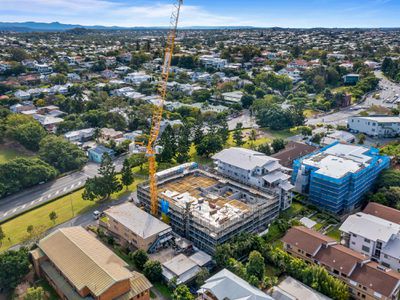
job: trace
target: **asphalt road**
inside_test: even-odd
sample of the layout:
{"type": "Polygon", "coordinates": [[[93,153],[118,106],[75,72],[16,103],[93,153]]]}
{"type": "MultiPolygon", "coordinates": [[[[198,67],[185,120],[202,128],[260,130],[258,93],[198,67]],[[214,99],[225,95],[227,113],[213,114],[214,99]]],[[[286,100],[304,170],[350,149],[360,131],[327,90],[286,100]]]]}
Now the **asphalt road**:
{"type": "MultiPolygon", "coordinates": [[[[14,215],[16,215],[59,197],[79,188],[84,186],[86,179],[97,175],[98,171],[99,165],[94,163],[89,163],[81,170],[55,180],[41,185],[38,185],[7,197],[0,199],[0,222],[14,215]]],[[[122,167],[122,164],[125,156],[116,159],[114,163],[118,172],[122,167]]]]}
{"type": "Polygon", "coordinates": [[[367,109],[373,105],[377,105],[384,106],[389,108],[393,107],[397,107],[397,103],[391,102],[393,103],[387,102],[388,98],[391,101],[396,97],[400,96],[400,85],[392,82],[385,78],[380,71],[374,72],[377,77],[381,79],[378,90],[368,95],[364,101],[360,104],[354,105],[350,107],[342,109],[337,112],[312,118],[307,120],[307,124],[314,125],[320,123],[336,125],[347,125],[347,121],[350,116],[354,116],[359,114],[363,110],[367,109]],[[379,93],[382,99],[375,99],[373,95],[379,93]]]}

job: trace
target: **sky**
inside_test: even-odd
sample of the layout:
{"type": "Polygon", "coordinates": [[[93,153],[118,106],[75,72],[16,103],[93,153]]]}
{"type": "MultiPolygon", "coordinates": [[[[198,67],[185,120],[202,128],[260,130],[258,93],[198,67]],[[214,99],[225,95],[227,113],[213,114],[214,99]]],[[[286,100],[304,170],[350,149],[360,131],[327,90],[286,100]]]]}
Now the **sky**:
{"type": "MultiPolygon", "coordinates": [[[[317,27],[400,27],[400,0],[240,0],[184,0],[179,26],[241,26],[306,28],[317,27]]],[[[70,24],[119,26],[167,26],[172,7],[173,0],[161,0],[157,1],[143,0],[0,0],[0,22],[22,22],[26,21],[47,22],[58,22],[70,24]]]]}

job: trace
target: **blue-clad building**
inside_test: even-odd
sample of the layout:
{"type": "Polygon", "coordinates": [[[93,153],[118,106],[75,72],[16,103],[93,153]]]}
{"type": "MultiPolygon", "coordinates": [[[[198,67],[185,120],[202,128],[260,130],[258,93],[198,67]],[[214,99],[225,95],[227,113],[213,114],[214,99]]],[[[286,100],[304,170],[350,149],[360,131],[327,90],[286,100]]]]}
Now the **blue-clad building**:
{"type": "Polygon", "coordinates": [[[89,160],[97,163],[101,163],[103,158],[103,156],[106,152],[112,158],[114,158],[115,154],[115,153],[113,150],[106,147],[102,145],[100,145],[88,150],[88,156],[89,160]]]}
{"type": "Polygon", "coordinates": [[[309,195],[309,199],[311,203],[321,208],[334,213],[345,213],[350,211],[359,205],[364,194],[369,191],[380,172],[390,166],[390,157],[379,154],[379,150],[375,148],[368,148],[361,146],[342,144],[336,142],[313,153],[294,161],[292,177],[292,182],[298,192],[309,195]]]}

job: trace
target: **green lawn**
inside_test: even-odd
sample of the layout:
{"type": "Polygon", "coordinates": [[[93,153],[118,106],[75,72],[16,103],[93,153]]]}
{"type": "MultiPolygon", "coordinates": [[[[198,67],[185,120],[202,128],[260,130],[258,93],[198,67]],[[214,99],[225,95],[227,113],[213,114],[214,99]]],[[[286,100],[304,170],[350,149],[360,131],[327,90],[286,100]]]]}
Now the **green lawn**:
{"type": "MultiPolygon", "coordinates": [[[[74,216],[82,214],[99,205],[97,202],[88,201],[82,199],[83,188],[68,195],[62,197],[52,202],[35,209],[6,222],[1,225],[6,236],[0,248],[0,251],[4,251],[11,246],[25,241],[29,239],[27,228],[30,224],[34,227],[36,231],[41,233],[58,224],[63,223],[69,220],[74,216]],[[58,217],[54,223],[48,218],[51,211],[55,211],[58,217]]],[[[140,179],[136,179],[134,183],[126,189],[112,195],[110,201],[112,201],[135,190],[138,183],[143,181],[140,179]]]]}
{"type": "Polygon", "coordinates": [[[337,240],[338,241],[340,241],[341,235],[341,233],[338,228],[334,228],[330,230],[325,234],[328,235],[330,237],[331,237],[337,240]]]}
{"type": "Polygon", "coordinates": [[[167,299],[172,299],[172,292],[165,284],[161,283],[154,283],[153,285],[161,294],[161,295],[167,299]]]}
{"type": "Polygon", "coordinates": [[[26,153],[16,148],[11,148],[7,147],[4,145],[0,145],[0,164],[5,163],[15,158],[20,157],[26,157],[30,156],[26,151],[26,153]]]}

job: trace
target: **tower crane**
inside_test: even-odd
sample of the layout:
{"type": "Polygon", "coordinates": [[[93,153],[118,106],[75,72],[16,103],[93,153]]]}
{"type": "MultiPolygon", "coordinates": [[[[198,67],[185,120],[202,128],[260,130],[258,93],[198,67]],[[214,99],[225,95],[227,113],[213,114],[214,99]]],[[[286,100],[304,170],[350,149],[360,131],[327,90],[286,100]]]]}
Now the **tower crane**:
{"type": "Polygon", "coordinates": [[[158,196],[157,187],[155,149],[155,144],[159,134],[163,111],[164,103],[166,97],[167,87],[172,57],[174,49],[177,28],[181,7],[183,3],[183,0],[175,0],[169,26],[170,26],[167,38],[165,49],[164,59],[162,67],[161,80],[158,90],[160,98],[158,102],[154,107],[152,115],[150,134],[146,150],[146,156],[148,157],[149,165],[149,180],[150,186],[151,208],[151,213],[154,217],[158,215],[158,196]]]}

